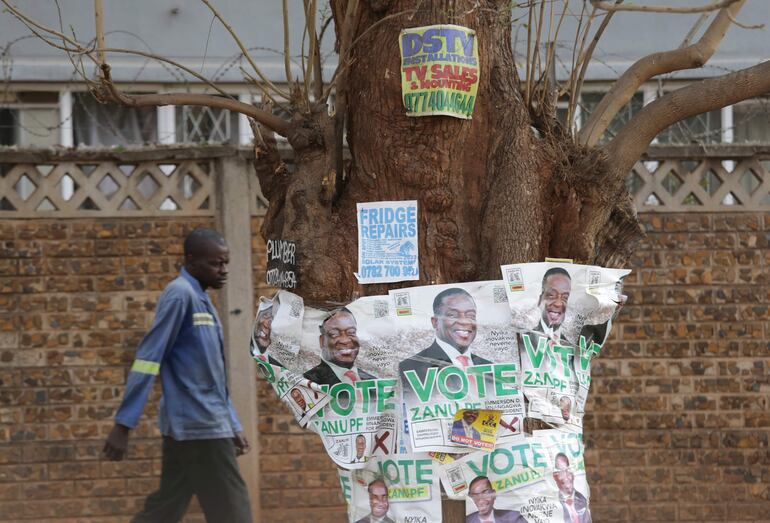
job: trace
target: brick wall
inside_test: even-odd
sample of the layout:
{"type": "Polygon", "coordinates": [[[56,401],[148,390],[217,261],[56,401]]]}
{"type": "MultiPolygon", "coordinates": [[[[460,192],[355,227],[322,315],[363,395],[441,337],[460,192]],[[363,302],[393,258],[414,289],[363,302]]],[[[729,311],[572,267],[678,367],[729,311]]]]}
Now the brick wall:
{"type": "Polygon", "coordinates": [[[0,461],[0,521],[123,521],[140,506],[143,497],[157,486],[160,467],[160,440],[156,426],[158,383],[143,420],[132,435],[129,461],[116,463],[100,460],[100,452],[114,415],[137,344],[152,321],[157,298],[181,260],[181,237],[197,226],[212,225],[207,220],[136,219],[96,220],[5,220],[0,226],[0,461]]]}
{"type": "MultiPolygon", "coordinates": [[[[634,273],[627,288],[631,297],[607,347],[595,366],[585,435],[594,521],[770,521],[770,405],[770,355],[766,322],[770,290],[765,272],[770,261],[767,236],[770,214],[643,215],[649,235],[633,260],[634,273]]],[[[98,459],[136,346],[152,318],[158,294],[174,273],[181,247],[179,239],[191,228],[211,222],[187,219],[6,221],[0,224],[0,521],[125,521],[156,483],[160,465],[155,400],[148,407],[142,424],[133,436],[129,460],[119,465],[98,459]]],[[[263,384],[259,390],[262,520],[340,522],[345,511],[334,466],[324,454],[317,436],[300,430],[263,384]]],[[[264,245],[258,238],[258,220],[252,221],[255,295],[264,294],[264,245]]]]}
{"type": "Polygon", "coordinates": [[[770,404],[770,361],[768,319],[770,253],[766,231],[770,229],[770,214],[703,214],[643,215],[648,235],[631,264],[635,270],[627,288],[631,296],[604,354],[593,369],[594,378],[585,425],[589,479],[592,489],[592,503],[596,521],[770,521],[770,404]]]}

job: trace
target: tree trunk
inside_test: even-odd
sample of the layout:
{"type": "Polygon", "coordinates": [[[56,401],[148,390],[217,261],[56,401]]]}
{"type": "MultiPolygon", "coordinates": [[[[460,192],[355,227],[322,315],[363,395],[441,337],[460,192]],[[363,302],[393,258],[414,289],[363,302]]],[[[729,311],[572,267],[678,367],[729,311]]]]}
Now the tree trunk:
{"type": "MultiPolygon", "coordinates": [[[[335,167],[332,119],[320,109],[307,119],[294,121],[295,131],[288,137],[296,153],[294,173],[285,173],[273,163],[257,165],[263,188],[270,188],[270,206],[263,233],[268,237],[299,241],[301,285],[299,292],[311,303],[350,301],[355,295],[387,293],[388,285],[358,285],[353,275],[357,267],[356,202],[416,199],[419,203],[420,281],[405,284],[430,284],[499,278],[499,264],[542,260],[546,256],[572,258],[580,262],[623,263],[641,235],[621,178],[615,176],[597,151],[577,147],[544,108],[527,108],[521,95],[511,47],[511,16],[508,2],[435,0],[419,2],[383,1],[362,2],[356,25],[347,83],[347,135],[351,158],[342,178],[335,167]],[[443,116],[407,117],[401,99],[399,33],[402,28],[443,23],[459,24],[476,30],[480,62],[480,82],[472,121],[443,116]]],[[[334,2],[335,13],[343,13],[347,2],[334,2]]]]}
{"type": "MultiPolygon", "coordinates": [[[[511,45],[510,2],[437,0],[420,2],[399,1],[373,0],[361,4],[347,80],[347,138],[351,159],[342,179],[336,169],[333,119],[319,109],[309,118],[295,121],[289,140],[295,151],[295,172],[289,173],[272,150],[270,139],[257,147],[257,171],[270,203],[262,235],[299,242],[301,287],[298,292],[310,303],[318,305],[351,301],[357,295],[384,294],[396,285],[358,285],[353,273],[357,270],[356,202],[417,199],[419,208],[420,280],[399,285],[432,284],[500,278],[499,264],[538,261],[548,256],[574,259],[584,263],[623,264],[642,235],[621,177],[616,177],[599,152],[576,146],[555,120],[552,107],[527,107],[522,97],[511,45]],[[406,117],[401,97],[399,34],[403,28],[444,23],[466,26],[476,30],[480,62],[480,82],[472,121],[442,116],[406,117]]],[[[464,503],[444,500],[444,522],[464,522],[464,503]]],[[[339,23],[347,1],[332,2],[339,23]]]]}

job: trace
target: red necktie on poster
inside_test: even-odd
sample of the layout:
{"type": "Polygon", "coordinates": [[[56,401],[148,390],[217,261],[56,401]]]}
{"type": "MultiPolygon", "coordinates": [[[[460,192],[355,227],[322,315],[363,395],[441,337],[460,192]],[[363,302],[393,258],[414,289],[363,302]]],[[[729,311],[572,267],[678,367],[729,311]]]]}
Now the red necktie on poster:
{"type": "Polygon", "coordinates": [[[568,499],[566,501],[572,522],[573,523],[579,523],[579,517],[574,507],[574,499],[568,499]]]}
{"type": "MultiPolygon", "coordinates": [[[[469,394],[477,395],[477,390],[475,376],[471,375],[468,375],[469,389],[469,394]]],[[[470,358],[465,355],[461,355],[456,358],[462,366],[463,370],[467,370],[471,363],[470,358]]]]}
{"type": "MultiPolygon", "coordinates": [[[[344,375],[349,378],[354,387],[355,387],[356,382],[360,380],[358,376],[352,369],[345,372],[344,375]]],[[[363,401],[362,394],[360,389],[356,388],[355,392],[356,402],[357,404],[361,405],[362,401],[363,401]]]]}

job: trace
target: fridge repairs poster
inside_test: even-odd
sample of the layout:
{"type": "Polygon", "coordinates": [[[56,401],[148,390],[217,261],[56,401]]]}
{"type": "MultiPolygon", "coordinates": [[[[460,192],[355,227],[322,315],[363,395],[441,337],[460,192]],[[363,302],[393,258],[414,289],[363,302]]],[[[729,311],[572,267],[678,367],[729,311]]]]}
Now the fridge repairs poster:
{"type": "Polygon", "coordinates": [[[387,283],[419,279],[418,246],[417,200],[407,201],[357,203],[358,240],[358,271],[355,275],[360,284],[387,283]]]}

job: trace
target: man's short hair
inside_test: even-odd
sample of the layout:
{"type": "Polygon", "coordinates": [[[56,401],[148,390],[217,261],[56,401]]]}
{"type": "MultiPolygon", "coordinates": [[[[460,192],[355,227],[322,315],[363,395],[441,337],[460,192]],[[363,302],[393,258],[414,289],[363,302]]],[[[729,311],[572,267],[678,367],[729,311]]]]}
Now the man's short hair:
{"type": "Polygon", "coordinates": [[[547,278],[553,275],[560,274],[566,276],[571,282],[571,278],[567,270],[563,268],[559,267],[552,267],[546,271],[543,277],[542,286],[544,289],[547,278]]]}
{"type": "Polygon", "coordinates": [[[386,494],[388,490],[387,486],[383,479],[379,478],[372,480],[368,485],[367,490],[368,493],[371,493],[371,487],[376,484],[381,484],[386,490],[386,494]]]}
{"type": "Polygon", "coordinates": [[[554,468],[560,457],[564,459],[566,462],[568,467],[570,463],[569,459],[565,453],[561,452],[555,456],[554,464],[554,468]]]}
{"type": "Polygon", "coordinates": [[[355,321],[355,317],[352,312],[347,307],[343,307],[329,312],[323,320],[319,326],[319,330],[321,334],[326,334],[325,328],[325,324],[332,318],[339,314],[345,313],[350,315],[355,321]]]}
{"type": "Polygon", "coordinates": [[[197,228],[188,234],[184,241],[183,247],[185,256],[196,256],[200,255],[205,247],[211,243],[223,246],[227,244],[223,236],[215,230],[203,228],[197,228]]]}
{"type": "Polygon", "coordinates": [[[480,481],[486,481],[490,487],[494,490],[494,487],[493,487],[491,482],[487,476],[476,476],[470,483],[468,487],[468,492],[472,489],[473,485],[480,481]]]}
{"type": "Polygon", "coordinates": [[[464,295],[471,299],[475,303],[472,296],[468,292],[461,288],[455,288],[448,288],[436,295],[433,302],[433,312],[434,316],[439,316],[439,313],[443,300],[448,297],[454,295],[464,295]]]}

